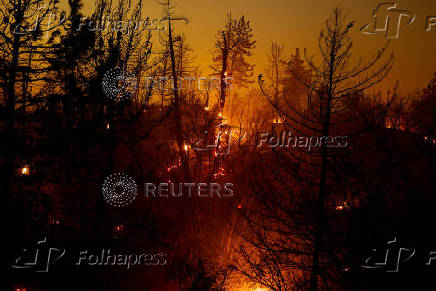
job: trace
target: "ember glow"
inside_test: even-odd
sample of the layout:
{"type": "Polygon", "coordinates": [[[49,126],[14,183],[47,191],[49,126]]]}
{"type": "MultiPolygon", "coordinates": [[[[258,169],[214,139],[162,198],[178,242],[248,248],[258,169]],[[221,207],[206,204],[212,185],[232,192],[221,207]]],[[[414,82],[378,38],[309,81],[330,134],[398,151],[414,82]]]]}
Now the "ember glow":
{"type": "Polygon", "coordinates": [[[343,201],[343,202],[337,205],[336,205],[335,209],[339,211],[342,211],[347,210],[351,208],[351,202],[349,201],[343,201]]]}
{"type": "Polygon", "coordinates": [[[318,291],[375,290],[433,290],[436,261],[435,207],[436,91],[435,24],[436,0],[403,0],[399,3],[349,0],[338,1],[240,0],[205,1],[195,0],[59,0],[0,1],[0,190],[6,209],[5,263],[10,265],[4,278],[4,290],[196,290],[273,291],[304,290],[318,291]]]}
{"type": "Polygon", "coordinates": [[[23,166],[20,170],[21,175],[26,176],[28,176],[30,173],[30,167],[28,165],[24,165],[26,166],[23,166]]]}

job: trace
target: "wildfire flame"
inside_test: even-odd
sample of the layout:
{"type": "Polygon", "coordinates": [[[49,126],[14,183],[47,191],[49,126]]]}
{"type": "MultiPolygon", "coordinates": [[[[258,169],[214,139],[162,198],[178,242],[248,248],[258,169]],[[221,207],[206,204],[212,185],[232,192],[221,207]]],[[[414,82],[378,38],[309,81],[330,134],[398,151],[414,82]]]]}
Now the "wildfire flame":
{"type": "Polygon", "coordinates": [[[170,171],[175,169],[181,166],[181,160],[179,159],[177,163],[173,165],[171,165],[168,167],[167,168],[167,172],[171,172],[170,171]]]}
{"type": "Polygon", "coordinates": [[[219,178],[217,177],[223,176],[225,175],[225,171],[223,167],[220,167],[217,172],[212,176],[215,178],[219,178]]]}
{"type": "Polygon", "coordinates": [[[351,203],[349,201],[345,201],[343,202],[342,203],[337,205],[335,208],[337,211],[340,211],[348,209],[351,207],[351,203]]]}
{"type": "Polygon", "coordinates": [[[25,165],[27,166],[22,167],[20,171],[22,175],[25,175],[26,176],[30,174],[30,170],[29,166],[25,165]]]}
{"type": "Polygon", "coordinates": [[[282,120],[278,117],[274,119],[273,122],[273,123],[278,124],[282,123],[282,120]]]}

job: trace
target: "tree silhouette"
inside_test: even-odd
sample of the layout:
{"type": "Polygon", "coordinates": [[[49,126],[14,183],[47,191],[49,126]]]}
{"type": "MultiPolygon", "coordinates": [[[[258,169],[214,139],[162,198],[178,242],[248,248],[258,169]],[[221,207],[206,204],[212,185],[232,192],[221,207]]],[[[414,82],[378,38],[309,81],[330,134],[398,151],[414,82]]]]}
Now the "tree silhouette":
{"type": "Polygon", "coordinates": [[[283,139],[288,146],[271,147],[269,152],[260,152],[258,158],[261,162],[254,164],[253,191],[253,206],[256,211],[240,211],[248,226],[239,230],[244,240],[240,252],[243,259],[238,266],[244,275],[257,282],[274,290],[327,289],[338,284],[344,256],[342,245],[346,238],[334,224],[338,222],[337,213],[348,210],[351,205],[347,198],[358,188],[351,172],[343,167],[349,153],[350,140],[341,141],[335,138],[352,137],[360,132],[357,120],[365,116],[351,115],[346,102],[362,99],[366,90],[383,79],[392,67],[392,56],[383,61],[386,46],[373,59],[366,63],[358,62],[358,66],[351,66],[351,54],[352,42],[350,38],[353,22],[347,22],[345,14],[339,9],[335,9],[318,38],[322,61],[318,64],[306,56],[306,62],[311,73],[310,78],[296,57],[292,59],[288,68],[292,76],[308,89],[307,101],[303,105],[304,111],[294,102],[285,102],[277,104],[268,92],[260,75],[259,80],[260,88],[281,119],[270,134],[276,144],[283,139]],[[260,177],[268,175],[267,171],[271,173],[271,179],[262,180],[263,184],[255,183],[260,177]],[[317,139],[317,146],[309,149],[309,137],[313,140],[317,139]],[[290,131],[294,139],[289,143],[290,131]]]}
{"type": "Polygon", "coordinates": [[[44,80],[45,78],[44,74],[48,72],[48,68],[43,62],[44,56],[50,53],[50,46],[46,45],[43,38],[47,34],[65,21],[64,13],[59,11],[58,6],[58,1],[51,0],[44,4],[42,0],[34,0],[30,1],[3,1],[1,10],[3,17],[0,26],[1,31],[0,36],[0,40],[2,59],[1,64],[4,78],[3,83],[3,94],[7,95],[5,112],[7,145],[3,171],[3,178],[2,189],[6,199],[10,198],[11,179],[16,165],[16,135],[15,131],[16,107],[21,102],[23,110],[26,108],[27,90],[29,83],[44,80]],[[20,85],[23,92],[19,101],[17,92],[20,85]],[[60,21],[53,25],[50,21],[54,20],[56,15],[60,21]]]}
{"type": "Polygon", "coordinates": [[[231,77],[234,84],[246,84],[252,76],[254,68],[254,65],[249,64],[246,59],[248,57],[252,55],[252,51],[255,46],[255,41],[252,40],[252,30],[250,26],[250,22],[243,16],[237,20],[232,18],[231,14],[229,13],[226,20],[225,27],[217,32],[216,48],[216,52],[213,58],[214,64],[212,68],[220,77],[220,95],[219,104],[220,112],[223,112],[224,108],[228,83],[226,78],[231,77]]]}

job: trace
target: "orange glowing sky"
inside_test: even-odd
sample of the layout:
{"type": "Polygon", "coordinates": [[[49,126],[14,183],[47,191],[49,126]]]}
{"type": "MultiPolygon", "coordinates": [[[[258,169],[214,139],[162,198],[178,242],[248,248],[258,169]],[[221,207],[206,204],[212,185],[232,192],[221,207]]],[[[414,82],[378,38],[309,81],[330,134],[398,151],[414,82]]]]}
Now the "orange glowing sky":
{"type": "MultiPolygon", "coordinates": [[[[325,19],[330,15],[335,6],[343,7],[356,22],[353,30],[354,48],[354,55],[368,57],[375,54],[377,49],[383,46],[386,39],[384,35],[365,35],[359,31],[362,26],[372,21],[372,11],[383,1],[371,0],[350,0],[346,1],[316,0],[307,1],[299,0],[222,0],[218,1],[206,0],[172,0],[177,14],[185,16],[191,20],[189,24],[176,24],[177,32],[184,32],[190,45],[194,50],[196,57],[195,63],[199,65],[205,74],[209,73],[208,66],[211,62],[211,52],[213,48],[217,30],[223,26],[227,13],[231,11],[234,17],[245,15],[252,25],[254,37],[257,42],[254,54],[251,58],[251,62],[256,64],[255,76],[264,71],[271,42],[276,41],[285,45],[288,53],[294,53],[296,48],[307,48],[310,54],[318,55],[317,44],[319,33],[324,24],[325,19]]],[[[402,27],[398,39],[392,39],[391,49],[394,53],[395,59],[394,68],[384,82],[383,87],[392,86],[396,80],[400,80],[400,90],[405,91],[426,87],[436,69],[436,25],[430,32],[425,30],[427,16],[436,16],[436,0],[403,0],[397,2],[397,8],[413,12],[417,18],[409,27],[402,27]]],[[[161,17],[161,7],[153,0],[144,0],[144,14],[152,19],[161,17]]],[[[84,5],[85,14],[89,14],[93,8],[93,1],[85,0],[84,5]]]]}

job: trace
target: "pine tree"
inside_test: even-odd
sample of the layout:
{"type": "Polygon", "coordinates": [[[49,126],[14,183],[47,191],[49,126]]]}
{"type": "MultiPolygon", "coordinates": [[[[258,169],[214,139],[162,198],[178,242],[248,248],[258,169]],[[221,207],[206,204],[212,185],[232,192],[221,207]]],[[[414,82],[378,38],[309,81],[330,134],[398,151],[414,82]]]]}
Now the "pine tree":
{"type": "Polygon", "coordinates": [[[301,57],[299,48],[297,48],[295,55],[292,55],[290,59],[287,63],[287,70],[288,76],[285,81],[284,96],[291,99],[288,101],[297,111],[302,112],[307,108],[307,101],[306,97],[309,91],[305,84],[309,84],[311,79],[311,73],[309,69],[304,65],[304,61],[301,57]]]}
{"type": "Polygon", "coordinates": [[[250,80],[253,74],[254,66],[247,62],[247,58],[251,56],[256,42],[252,38],[252,29],[249,21],[246,20],[244,16],[241,17],[237,20],[232,18],[231,14],[229,13],[224,27],[218,31],[215,44],[216,50],[214,55],[212,68],[219,77],[220,79],[220,90],[219,109],[221,113],[223,112],[228,88],[230,84],[245,86],[247,83],[254,82],[250,80]]]}

